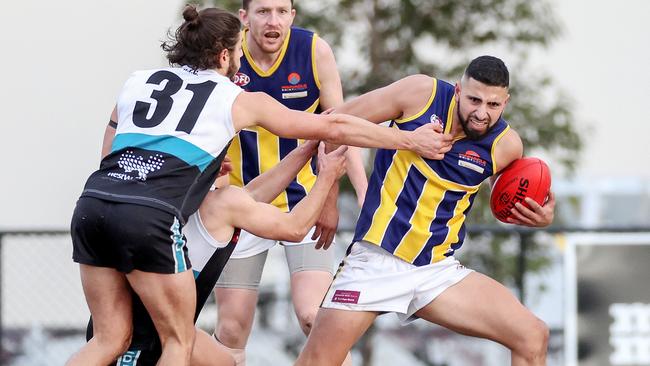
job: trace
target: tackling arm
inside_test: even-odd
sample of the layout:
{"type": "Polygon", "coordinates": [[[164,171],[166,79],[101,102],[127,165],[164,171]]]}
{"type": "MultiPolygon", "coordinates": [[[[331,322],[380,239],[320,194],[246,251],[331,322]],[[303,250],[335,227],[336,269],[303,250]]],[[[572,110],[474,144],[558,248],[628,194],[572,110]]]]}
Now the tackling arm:
{"type": "MultiPolygon", "coordinates": [[[[213,204],[202,205],[201,210],[203,221],[210,232],[217,240],[228,237],[232,232],[233,227],[239,227],[257,236],[270,239],[296,242],[302,239],[315,223],[320,213],[322,206],[331,187],[344,171],[344,157],[345,147],[342,147],[327,155],[322,152],[319,158],[319,165],[321,173],[309,194],[294,207],[292,211],[285,213],[276,207],[269,204],[255,201],[245,190],[232,186],[212,192],[217,195],[216,199],[212,200],[213,204]]],[[[324,147],[320,147],[320,151],[324,151],[324,147]]]]}
{"type": "Polygon", "coordinates": [[[382,127],[359,118],[342,114],[317,115],[288,109],[264,93],[255,93],[243,92],[238,95],[233,106],[233,117],[235,129],[240,130],[249,126],[259,125],[276,135],[288,138],[320,139],[337,144],[351,145],[363,147],[372,147],[411,150],[422,156],[433,159],[440,158],[439,152],[447,146],[451,146],[451,138],[448,142],[441,133],[436,132],[432,124],[423,125],[415,131],[401,131],[397,129],[382,127]]]}
{"type": "Polygon", "coordinates": [[[318,141],[310,140],[301,145],[290,153],[270,170],[258,176],[247,184],[244,188],[255,201],[269,203],[279,195],[291,182],[316,151],[318,145],[318,141]]]}

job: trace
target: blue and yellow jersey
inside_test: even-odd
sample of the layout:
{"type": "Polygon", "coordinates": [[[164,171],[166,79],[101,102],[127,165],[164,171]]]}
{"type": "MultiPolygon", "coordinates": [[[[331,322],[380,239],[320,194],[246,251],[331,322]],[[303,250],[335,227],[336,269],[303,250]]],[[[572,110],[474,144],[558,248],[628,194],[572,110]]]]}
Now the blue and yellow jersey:
{"type": "MultiPolygon", "coordinates": [[[[495,173],[494,147],[510,126],[501,118],[483,138],[477,141],[464,138],[455,141],[452,148],[442,160],[429,160],[409,151],[379,149],[377,153],[364,204],[356,228],[354,241],[363,240],[380,246],[394,255],[408,262],[421,266],[439,261],[452,254],[462,245],[465,235],[464,221],[481,183],[495,173]]],[[[450,132],[455,109],[454,86],[446,82],[434,79],[432,93],[425,107],[417,114],[409,118],[391,121],[391,127],[406,130],[413,130],[425,124],[437,121],[442,124],[446,133],[450,132]]]]}
{"type": "MultiPolygon", "coordinates": [[[[314,33],[297,27],[292,27],[281,49],[280,55],[272,67],[266,73],[256,65],[249,52],[244,34],[242,46],[245,55],[241,58],[241,68],[234,78],[235,83],[250,92],[265,92],[290,109],[305,111],[314,113],[319,111],[320,84],[315,64],[315,44],[317,37],[314,33]]],[[[298,146],[300,140],[281,138],[260,127],[243,130],[236,136],[228,152],[233,164],[233,170],[231,174],[231,183],[238,186],[243,186],[259,175],[269,170],[294,149],[298,146]]],[[[271,203],[285,211],[292,209],[312,188],[316,179],[315,170],[310,161],[300,172],[283,193],[271,203]]]]}

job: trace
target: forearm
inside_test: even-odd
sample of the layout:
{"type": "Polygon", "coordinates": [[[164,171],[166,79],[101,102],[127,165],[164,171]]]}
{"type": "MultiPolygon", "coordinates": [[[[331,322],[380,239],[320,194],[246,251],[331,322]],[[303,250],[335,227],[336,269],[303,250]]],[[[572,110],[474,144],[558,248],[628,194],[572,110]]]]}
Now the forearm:
{"type": "Polygon", "coordinates": [[[355,147],[353,148],[349,148],[346,153],[347,165],[347,175],[356,193],[359,205],[361,205],[365,197],[368,185],[366,173],[361,154],[361,149],[355,147]]]}
{"type": "Polygon", "coordinates": [[[341,114],[333,114],[333,119],[327,140],[328,142],[341,145],[349,145],[361,147],[383,148],[388,149],[410,150],[414,147],[410,136],[414,133],[410,131],[402,131],[396,128],[389,128],[381,126],[353,116],[341,114]]]}
{"type": "Polygon", "coordinates": [[[299,230],[304,236],[316,223],[323,207],[335,182],[337,177],[329,173],[319,175],[318,179],[307,196],[298,203],[289,214],[289,223],[299,230]]]}
{"type": "Polygon", "coordinates": [[[258,176],[245,186],[245,190],[252,196],[255,201],[269,203],[275,199],[291,182],[310,159],[312,154],[301,146],[295,149],[270,170],[258,176]]]}

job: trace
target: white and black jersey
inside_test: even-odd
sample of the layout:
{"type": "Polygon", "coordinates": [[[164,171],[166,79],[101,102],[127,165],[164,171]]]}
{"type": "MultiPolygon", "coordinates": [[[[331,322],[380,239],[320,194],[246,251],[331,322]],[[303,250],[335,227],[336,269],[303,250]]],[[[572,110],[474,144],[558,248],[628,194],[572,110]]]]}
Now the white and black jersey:
{"type": "Polygon", "coordinates": [[[168,211],[184,221],[197,209],[215,179],[228,146],[235,133],[232,120],[232,106],[236,97],[243,91],[226,77],[212,70],[193,70],[187,67],[158,69],[134,72],[125,84],[117,102],[118,123],[110,154],[103,159],[99,170],[93,173],[86,183],[82,196],[90,196],[111,201],[132,203],[150,206],[168,211]]]}

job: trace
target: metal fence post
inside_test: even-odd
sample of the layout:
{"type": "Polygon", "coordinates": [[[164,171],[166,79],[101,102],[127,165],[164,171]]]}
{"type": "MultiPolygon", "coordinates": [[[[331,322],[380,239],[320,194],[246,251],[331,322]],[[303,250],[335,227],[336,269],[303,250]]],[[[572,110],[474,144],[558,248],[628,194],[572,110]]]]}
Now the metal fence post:
{"type": "Polygon", "coordinates": [[[2,311],[3,309],[2,304],[3,300],[2,293],[2,283],[3,275],[2,262],[3,258],[2,254],[3,244],[4,233],[0,232],[0,364],[4,364],[5,352],[3,340],[4,332],[4,327],[2,315],[2,311]]]}
{"type": "Polygon", "coordinates": [[[517,272],[515,278],[515,285],[519,292],[519,299],[522,304],[525,304],[525,296],[526,292],[525,287],[525,277],[527,269],[527,257],[528,251],[532,243],[533,232],[523,231],[519,233],[519,254],[517,260],[517,272]]]}

